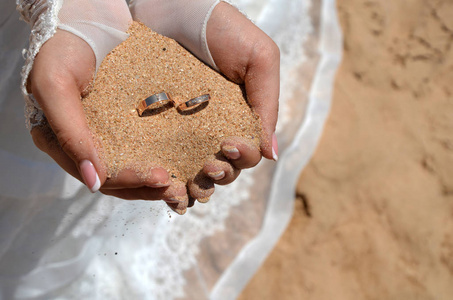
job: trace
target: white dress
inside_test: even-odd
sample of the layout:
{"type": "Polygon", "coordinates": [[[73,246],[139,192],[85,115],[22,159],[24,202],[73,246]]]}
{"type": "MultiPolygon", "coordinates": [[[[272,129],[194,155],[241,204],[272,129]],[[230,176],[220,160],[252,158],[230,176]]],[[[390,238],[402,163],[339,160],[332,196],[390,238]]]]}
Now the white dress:
{"type": "Polygon", "coordinates": [[[329,109],[334,75],[341,55],[341,38],[337,22],[334,0],[237,0],[232,2],[240,8],[278,43],[281,50],[282,73],[279,122],[277,132],[279,139],[280,158],[277,164],[264,160],[254,169],[244,171],[232,185],[216,188],[215,194],[207,204],[197,204],[183,216],[178,216],[168,210],[163,202],[128,201],[89,192],[83,185],[60,169],[52,160],[34,146],[24,121],[24,106],[20,88],[20,70],[23,64],[22,49],[27,47],[29,26],[20,20],[13,1],[0,1],[0,223],[0,299],[234,299],[240,292],[271,250],[285,228],[292,214],[295,185],[299,174],[313,152],[329,109]]]}

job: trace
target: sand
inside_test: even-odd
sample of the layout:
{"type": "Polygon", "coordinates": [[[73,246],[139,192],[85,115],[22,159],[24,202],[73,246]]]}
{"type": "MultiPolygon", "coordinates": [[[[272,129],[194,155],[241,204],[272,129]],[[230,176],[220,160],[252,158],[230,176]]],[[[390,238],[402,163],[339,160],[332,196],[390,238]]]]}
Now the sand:
{"type": "Polygon", "coordinates": [[[291,224],[270,256],[242,294],[242,299],[453,299],[453,83],[453,4],[448,1],[377,1],[343,0],[338,2],[340,22],[345,35],[344,58],[336,80],[332,109],[317,151],[309,164],[302,173],[296,190],[295,211],[291,224]]]}
{"type": "Polygon", "coordinates": [[[252,111],[247,102],[240,86],[227,80],[218,73],[204,64],[173,40],[155,33],[141,23],[134,22],[129,30],[130,37],[111,52],[104,60],[99,69],[95,80],[87,95],[83,99],[83,104],[89,126],[96,140],[109,176],[114,176],[124,169],[131,168],[144,175],[150,167],[159,166],[165,168],[172,177],[184,182],[195,177],[202,169],[206,161],[219,154],[221,142],[230,137],[242,137],[251,140],[254,145],[259,146],[261,131],[260,120],[252,111]],[[152,95],[161,92],[167,92],[176,103],[150,110],[140,117],[136,109],[139,102],[152,95]],[[180,111],[174,106],[204,94],[208,94],[212,97],[209,102],[188,111],[180,111]]]}

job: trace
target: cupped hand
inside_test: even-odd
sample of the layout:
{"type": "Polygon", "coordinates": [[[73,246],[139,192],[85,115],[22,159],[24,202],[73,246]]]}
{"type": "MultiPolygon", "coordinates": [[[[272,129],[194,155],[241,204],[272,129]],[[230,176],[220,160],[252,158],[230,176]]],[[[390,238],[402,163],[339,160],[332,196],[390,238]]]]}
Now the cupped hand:
{"type": "MultiPolygon", "coordinates": [[[[224,2],[220,2],[214,9],[208,22],[206,31],[208,46],[213,59],[220,72],[232,81],[245,86],[247,100],[253,110],[260,118],[263,132],[259,149],[246,139],[235,137],[225,140],[220,147],[224,157],[214,157],[207,162],[203,170],[206,177],[216,184],[228,184],[235,180],[239,174],[241,169],[250,168],[256,165],[263,156],[269,159],[278,160],[278,147],[275,132],[278,112],[280,56],[279,48],[273,40],[235,8],[224,2]]],[[[191,196],[195,198],[201,195],[200,188],[193,184],[189,189],[191,196]]]]}
{"type": "Polygon", "coordinates": [[[43,126],[34,127],[31,133],[34,141],[38,148],[45,152],[51,157],[67,172],[87,185],[92,192],[99,190],[105,194],[127,199],[159,200],[164,199],[177,213],[184,213],[188,202],[188,197],[185,183],[172,181],[165,169],[158,167],[150,167],[145,174],[139,173],[132,169],[123,170],[113,178],[108,178],[104,164],[100,158],[95,146],[95,141],[87,125],[81,100],[81,96],[86,90],[94,75],[96,59],[93,50],[84,40],[69,32],[58,29],[54,36],[43,45],[35,60],[28,82],[28,89],[34,96],[45,114],[49,127],[43,126]]]}
{"type": "Polygon", "coordinates": [[[231,80],[245,86],[247,99],[253,111],[260,117],[263,131],[260,149],[263,156],[269,159],[278,160],[278,147],[275,135],[275,129],[277,121],[280,75],[280,50],[273,40],[235,8],[224,2],[220,2],[213,11],[207,25],[207,42],[213,59],[220,71],[231,80]]]}

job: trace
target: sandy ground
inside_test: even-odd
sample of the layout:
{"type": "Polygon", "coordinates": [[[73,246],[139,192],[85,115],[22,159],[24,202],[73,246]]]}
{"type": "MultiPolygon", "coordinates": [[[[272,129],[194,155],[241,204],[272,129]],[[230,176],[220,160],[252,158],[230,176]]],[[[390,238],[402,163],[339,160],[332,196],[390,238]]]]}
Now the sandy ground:
{"type": "Polygon", "coordinates": [[[337,77],[331,114],[316,153],[301,175],[296,191],[295,214],[289,227],[268,259],[246,288],[239,299],[453,299],[453,26],[453,1],[404,0],[392,1],[364,0],[338,0],[338,13],[345,36],[343,61],[337,77]]]}

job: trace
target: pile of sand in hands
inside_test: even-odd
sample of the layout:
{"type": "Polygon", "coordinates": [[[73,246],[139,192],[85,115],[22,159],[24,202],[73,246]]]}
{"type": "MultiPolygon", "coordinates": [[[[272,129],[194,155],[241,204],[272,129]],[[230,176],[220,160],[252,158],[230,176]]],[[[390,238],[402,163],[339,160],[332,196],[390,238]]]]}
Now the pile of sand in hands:
{"type": "MultiPolygon", "coordinates": [[[[130,37],[112,51],[103,61],[88,94],[83,97],[83,104],[88,124],[97,141],[100,154],[106,165],[108,175],[112,177],[122,170],[128,168],[144,173],[152,166],[159,166],[167,169],[172,179],[187,182],[201,172],[206,161],[219,154],[221,142],[228,137],[241,137],[251,140],[254,145],[259,146],[261,135],[260,121],[248,105],[240,86],[229,81],[201,62],[175,41],[154,32],[141,23],[134,22],[129,29],[130,37]],[[145,98],[163,91],[167,93],[177,102],[182,102],[204,94],[210,94],[211,98],[207,106],[201,106],[188,113],[181,112],[171,105],[152,111],[140,118],[136,109],[138,103],[145,98]]],[[[204,201],[209,199],[198,199],[204,201]]]]}

